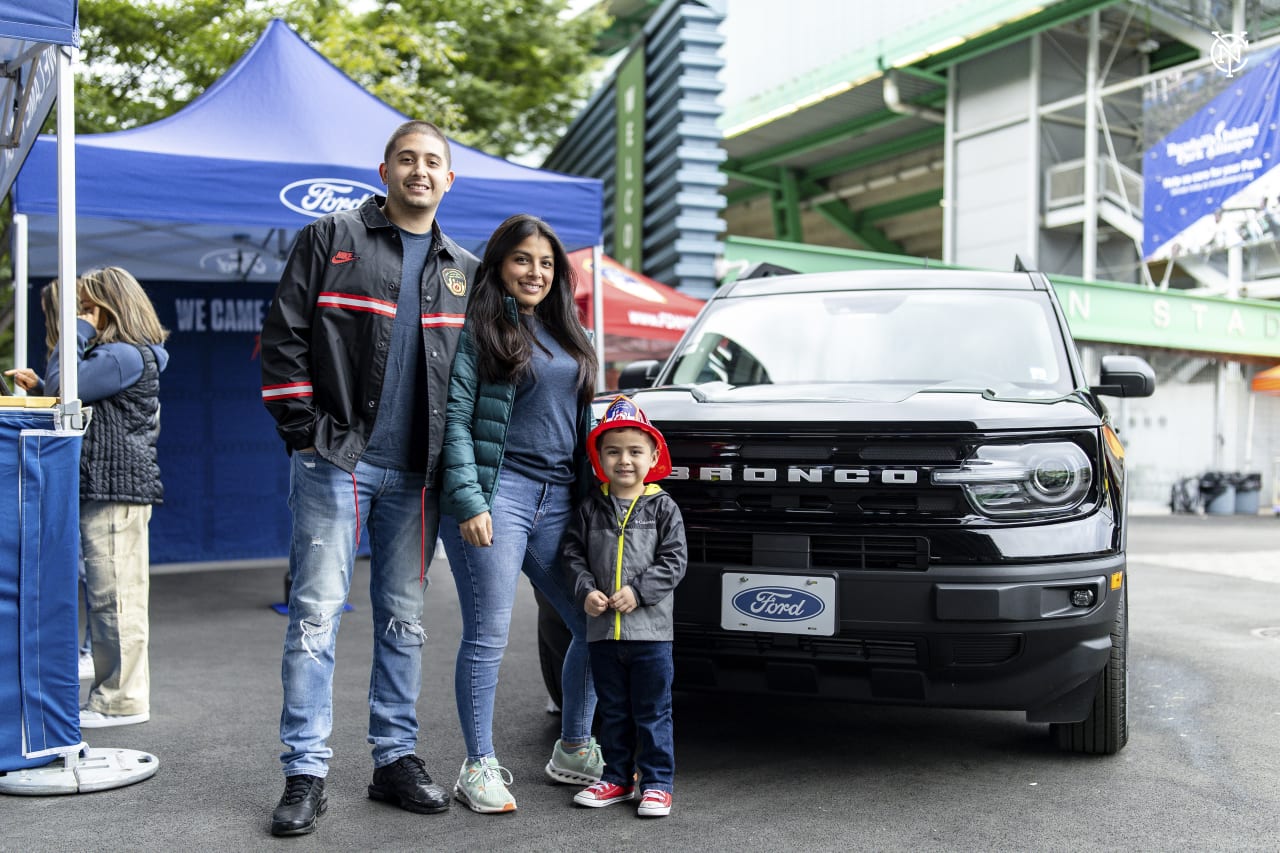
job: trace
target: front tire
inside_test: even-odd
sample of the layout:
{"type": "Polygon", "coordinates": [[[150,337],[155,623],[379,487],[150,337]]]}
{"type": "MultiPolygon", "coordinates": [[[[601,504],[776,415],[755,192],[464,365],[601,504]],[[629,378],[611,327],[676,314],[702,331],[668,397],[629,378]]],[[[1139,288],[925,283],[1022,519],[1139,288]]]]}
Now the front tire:
{"type": "Polygon", "coordinates": [[[1127,584],[1120,599],[1112,629],[1110,657],[1099,678],[1091,711],[1086,719],[1080,722],[1051,724],[1051,732],[1059,748],[1071,752],[1086,754],[1115,755],[1126,745],[1128,738],[1128,707],[1127,703],[1128,683],[1127,658],[1127,584]]]}

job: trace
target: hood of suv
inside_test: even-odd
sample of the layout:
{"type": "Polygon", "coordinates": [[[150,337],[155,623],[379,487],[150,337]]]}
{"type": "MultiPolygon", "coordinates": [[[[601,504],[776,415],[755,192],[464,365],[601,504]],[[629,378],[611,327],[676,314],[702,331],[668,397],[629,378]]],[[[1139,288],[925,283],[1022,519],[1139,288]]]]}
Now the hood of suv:
{"type": "MultiPolygon", "coordinates": [[[[1044,400],[1028,397],[999,396],[980,389],[961,389],[941,386],[925,389],[914,386],[888,385],[759,385],[735,388],[721,384],[694,386],[672,386],[636,391],[632,397],[655,423],[707,424],[748,423],[760,426],[771,423],[852,424],[890,424],[902,432],[975,431],[1098,427],[1101,416],[1084,393],[1044,400]]],[[[1004,394],[1018,393],[1010,388],[1004,394]]]]}

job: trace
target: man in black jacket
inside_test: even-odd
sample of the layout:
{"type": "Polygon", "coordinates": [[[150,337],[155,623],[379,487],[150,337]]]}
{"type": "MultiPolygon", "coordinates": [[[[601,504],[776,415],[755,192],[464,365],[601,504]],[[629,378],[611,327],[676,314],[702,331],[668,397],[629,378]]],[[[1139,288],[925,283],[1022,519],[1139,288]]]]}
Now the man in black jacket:
{"type": "Polygon", "coordinates": [[[426,567],[437,536],[439,462],[449,375],[464,319],[469,285],[475,277],[478,260],[443,234],[434,216],[453,179],[448,141],[434,124],[415,120],[399,126],[389,139],[379,171],[387,197],[370,196],[358,208],[325,216],[301,229],[262,329],[263,398],[291,457],[289,504],[293,518],[290,558],[291,583],[282,671],[284,699],[280,726],[286,789],[271,817],[274,836],[311,833],[327,804],[323,789],[331,751],[334,645],[360,539],[367,534],[371,556],[371,608],[375,627],[368,735],[375,767],[369,796],[421,814],[447,810],[450,795],[432,781],[415,750],[423,631],[421,624],[426,567]]]}

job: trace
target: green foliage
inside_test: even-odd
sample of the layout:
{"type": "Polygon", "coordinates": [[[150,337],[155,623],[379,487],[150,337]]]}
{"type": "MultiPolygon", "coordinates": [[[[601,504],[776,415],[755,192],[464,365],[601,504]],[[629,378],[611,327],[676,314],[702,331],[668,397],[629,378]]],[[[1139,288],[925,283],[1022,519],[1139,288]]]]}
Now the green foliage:
{"type": "Polygon", "coordinates": [[[82,65],[77,76],[77,131],[86,132],[114,131],[148,123],[176,112],[225,72],[252,44],[272,17],[281,17],[345,73],[400,112],[436,122],[458,141],[504,157],[554,145],[587,91],[590,73],[600,61],[589,52],[608,19],[598,7],[571,20],[564,16],[567,0],[303,0],[253,0],[235,5],[219,0],[81,0],[82,65]]]}
{"type": "Polygon", "coordinates": [[[273,15],[270,3],[227,4],[219,0],[83,0],[79,5],[82,43],[76,86],[76,121],[78,133],[113,131],[150,123],[175,112],[211,84],[246,51],[273,15]]]}
{"type": "MultiPolygon", "coordinates": [[[[457,50],[453,77],[443,85],[463,111],[464,122],[456,128],[459,140],[504,155],[554,145],[587,91],[588,77],[599,61],[589,53],[596,39],[609,20],[598,7],[571,20],[564,19],[565,0],[487,0],[402,0],[401,4],[410,17],[441,32],[457,50]]],[[[440,84],[422,72],[415,82],[426,91],[440,84]]]]}

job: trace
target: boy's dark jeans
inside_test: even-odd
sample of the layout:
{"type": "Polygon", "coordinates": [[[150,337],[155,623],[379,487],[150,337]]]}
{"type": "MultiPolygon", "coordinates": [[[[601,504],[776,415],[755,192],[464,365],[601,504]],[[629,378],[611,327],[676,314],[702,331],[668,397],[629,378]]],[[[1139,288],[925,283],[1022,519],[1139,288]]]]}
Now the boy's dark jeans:
{"type": "Polygon", "coordinates": [[[640,771],[642,788],[672,792],[674,768],[671,687],[673,676],[672,643],[659,641],[624,641],[604,640],[589,643],[591,665],[597,696],[598,739],[605,765],[601,780],[626,787],[632,785],[633,771],[640,771]]]}

